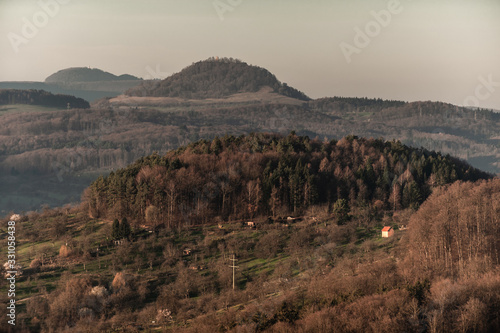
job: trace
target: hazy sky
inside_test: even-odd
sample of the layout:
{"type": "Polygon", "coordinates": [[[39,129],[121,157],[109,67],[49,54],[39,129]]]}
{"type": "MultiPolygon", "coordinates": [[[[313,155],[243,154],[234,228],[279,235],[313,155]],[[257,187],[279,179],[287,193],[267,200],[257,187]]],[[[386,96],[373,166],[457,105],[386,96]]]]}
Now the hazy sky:
{"type": "Polygon", "coordinates": [[[399,0],[380,1],[376,0],[142,0],[0,0],[0,81],[21,80],[41,81],[51,74],[63,68],[88,66],[119,74],[127,73],[142,77],[162,76],[179,71],[192,63],[213,56],[233,57],[268,69],[282,81],[303,91],[311,97],[342,96],[376,97],[411,101],[430,100],[500,109],[500,0],[399,0]],[[379,16],[379,24],[372,12],[391,14],[379,16]],[[360,36],[358,31],[367,31],[369,36],[360,36]]]}

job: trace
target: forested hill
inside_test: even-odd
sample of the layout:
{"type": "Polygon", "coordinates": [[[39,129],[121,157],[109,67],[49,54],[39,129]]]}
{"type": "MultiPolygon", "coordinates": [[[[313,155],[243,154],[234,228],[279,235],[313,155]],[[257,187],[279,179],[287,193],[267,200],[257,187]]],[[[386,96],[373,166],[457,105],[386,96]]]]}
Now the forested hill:
{"type": "Polygon", "coordinates": [[[284,83],[279,82],[275,76],[264,68],[249,65],[242,61],[230,58],[210,58],[208,60],[197,62],[160,82],[156,82],[150,87],[150,83],[128,90],[126,94],[132,96],[175,97],[192,99],[221,98],[237,93],[250,92],[256,92],[265,87],[271,87],[273,91],[279,94],[305,101],[310,100],[305,94],[291,87],[284,83]]]}
{"type": "Polygon", "coordinates": [[[17,104],[35,105],[60,108],[66,108],[69,104],[71,108],[85,109],[90,108],[89,103],[83,99],[68,95],[52,94],[43,90],[29,90],[5,89],[0,89],[0,105],[17,104]]]}
{"type": "Polygon", "coordinates": [[[233,220],[263,216],[273,216],[302,215],[312,205],[325,204],[340,215],[340,220],[349,206],[368,205],[377,209],[417,208],[429,195],[433,187],[451,183],[457,180],[474,180],[492,178],[488,175],[459,160],[433,152],[407,147],[396,141],[387,142],[350,136],[337,141],[322,142],[292,133],[286,137],[269,134],[254,134],[239,137],[227,136],[210,141],[202,140],[170,152],[165,156],[154,155],[142,158],[128,167],[99,178],[87,189],[84,197],[90,216],[111,218],[126,217],[135,222],[156,225],[162,221],[170,227],[178,225],[207,223],[215,220],[233,220]]]}
{"type": "Polygon", "coordinates": [[[93,68],[93,69],[85,67],[77,67],[75,68],[69,68],[61,70],[51,75],[45,79],[45,83],[56,83],[79,82],[87,82],[110,81],[122,81],[135,80],[140,81],[141,79],[131,75],[126,74],[118,76],[108,72],[103,71],[99,69],[93,68]]]}

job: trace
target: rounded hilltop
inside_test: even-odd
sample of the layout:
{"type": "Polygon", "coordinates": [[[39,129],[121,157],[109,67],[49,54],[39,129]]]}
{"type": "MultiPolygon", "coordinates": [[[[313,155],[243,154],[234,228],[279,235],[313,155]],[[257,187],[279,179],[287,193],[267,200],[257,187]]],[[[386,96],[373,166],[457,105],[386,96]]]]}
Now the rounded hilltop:
{"type": "Polygon", "coordinates": [[[185,68],[179,72],[161,81],[158,81],[151,85],[150,83],[141,85],[127,91],[126,94],[130,96],[167,97],[175,97],[191,99],[221,98],[240,93],[252,93],[260,91],[263,88],[270,87],[274,93],[293,98],[306,101],[311,99],[303,93],[289,86],[285,83],[281,83],[272,73],[265,69],[257,66],[252,66],[238,59],[213,57],[206,60],[197,62],[185,68]]]}
{"type": "Polygon", "coordinates": [[[77,82],[87,82],[110,81],[126,81],[141,80],[134,76],[126,74],[118,76],[108,72],[106,72],[96,68],[80,67],[76,67],[74,68],[69,68],[61,70],[51,75],[45,79],[45,83],[54,83],[77,82]]]}

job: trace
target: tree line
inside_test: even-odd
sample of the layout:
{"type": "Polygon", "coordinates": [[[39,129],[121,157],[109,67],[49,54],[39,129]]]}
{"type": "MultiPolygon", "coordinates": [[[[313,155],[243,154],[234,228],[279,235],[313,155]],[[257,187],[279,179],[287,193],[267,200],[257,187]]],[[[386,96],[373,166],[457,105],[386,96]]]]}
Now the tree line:
{"type": "Polygon", "coordinates": [[[64,108],[68,107],[78,109],[85,109],[90,108],[90,104],[83,99],[68,95],[54,94],[41,90],[27,90],[5,89],[0,89],[0,105],[18,104],[37,105],[49,107],[64,108]]]}

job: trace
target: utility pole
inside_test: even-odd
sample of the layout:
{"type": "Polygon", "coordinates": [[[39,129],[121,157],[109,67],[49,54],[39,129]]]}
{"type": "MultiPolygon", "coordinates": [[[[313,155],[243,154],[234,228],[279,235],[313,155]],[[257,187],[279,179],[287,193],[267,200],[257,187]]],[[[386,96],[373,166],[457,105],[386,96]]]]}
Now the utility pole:
{"type": "Polygon", "coordinates": [[[238,259],[235,258],[235,254],[233,252],[232,258],[228,259],[232,261],[232,265],[230,266],[229,267],[233,269],[233,281],[232,285],[233,291],[235,288],[235,269],[239,267],[235,265],[238,259]]]}

